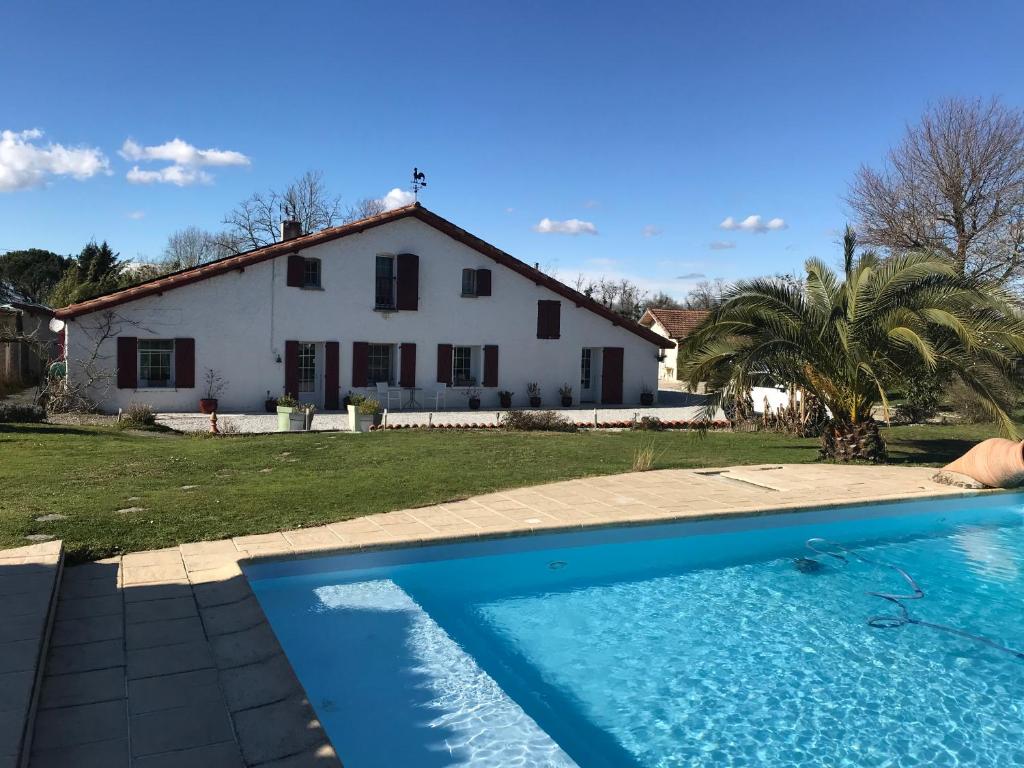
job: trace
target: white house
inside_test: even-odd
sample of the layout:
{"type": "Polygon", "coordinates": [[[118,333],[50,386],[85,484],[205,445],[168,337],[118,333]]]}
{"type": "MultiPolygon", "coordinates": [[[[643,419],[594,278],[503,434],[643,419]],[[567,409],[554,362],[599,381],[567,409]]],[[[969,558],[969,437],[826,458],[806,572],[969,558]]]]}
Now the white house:
{"type": "Polygon", "coordinates": [[[210,369],[229,382],[219,398],[220,411],[261,411],[265,400],[289,392],[326,410],[336,409],[347,392],[372,393],[378,381],[405,390],[421,404],[433,403],[433,390],[446,384],[446,406],[465,407],[469,390],[478,389],[484,407],[497,407],[499,390],[514,391],[514,406],[527,405],[527,383],[539,383],[544,406],[556,406],[560,386],[571,385],[575,402],[638,403],[643,382],[655,381],[661,350],[673,346],[667,339],[621,316],[416,204],[304,236],[289,223],[280,242],[57,310],[54,324],[64,335],[69,386],[86,388],[105,410],[115,410],[142,401],[159,411],[196,411],[210,369]]]}
{"type": "Polygon", "coordinates": [[[658,376],[660,380],[676,381],[677,375],[677,355],[678,343],[689,335],[707,317],[708,312],[703,310],[648,308],[639,321],[642,326],[651,330],[670,342],[671,346],[659,365],[658,376]]]}

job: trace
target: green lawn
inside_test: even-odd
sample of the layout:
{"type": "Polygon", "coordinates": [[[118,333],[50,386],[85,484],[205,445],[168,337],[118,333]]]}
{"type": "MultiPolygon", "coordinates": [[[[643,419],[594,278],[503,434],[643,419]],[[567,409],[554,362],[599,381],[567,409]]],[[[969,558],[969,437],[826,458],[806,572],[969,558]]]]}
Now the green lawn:
{"type": "MultiPolygon", "coordinates": [[[[717,466],[751,463],[811,462],[817,459],[817,441],[764,433],[583,433],[579,434],[409,431],[365,434],[292,434],[211,439],[154,433],[130,433],[102,428],[0,424],[0,546],[23,546],[26,534],[47,533],[64,539],[71,560],[93,559],[120,552],[163,547],[185,542],[321,524],[388,510],[425,505],[505,488],[584,476],[629,471],[636,449],[653,441],[659,455],[654,468],[717,466]],[[57,513],[67,517],[55,522],[35,522],[36,517],[57,513]]],[[[923,426],[886,430],[894,462],[941,463],[962,452],[975,441],[994,434],[994,426],[969,427],[923,426]]]]}

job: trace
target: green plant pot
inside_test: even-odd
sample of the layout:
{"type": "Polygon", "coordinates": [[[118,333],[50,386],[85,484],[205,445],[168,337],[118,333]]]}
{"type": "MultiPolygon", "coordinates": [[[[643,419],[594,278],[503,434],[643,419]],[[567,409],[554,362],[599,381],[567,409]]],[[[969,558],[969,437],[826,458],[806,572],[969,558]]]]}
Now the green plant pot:
{"type": "Polygon", "coordinates": [[[296,409],[291,407],[277,406],[277,432],[286,432],[290,431],[290,422],[292,413],[296,411],[296,409]]]}

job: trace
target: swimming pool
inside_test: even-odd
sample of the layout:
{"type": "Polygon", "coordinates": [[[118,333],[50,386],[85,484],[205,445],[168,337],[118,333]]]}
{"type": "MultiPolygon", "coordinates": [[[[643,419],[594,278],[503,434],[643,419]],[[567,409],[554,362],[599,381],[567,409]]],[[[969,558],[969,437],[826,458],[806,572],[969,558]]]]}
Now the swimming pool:
{"type": "Polygon", "coordinates": [[[246,569],[253,589],[346,768],[373,766],[643,766],[1004,766],[1024,764],[1024,660],[1012,651],[1024,649],[1024,494],[1001,494],[718,520],[541,535],[251,565],[246,569]],[[924,597],[896,601],[866,593],[913,597],[917,585],[924,597]]]}

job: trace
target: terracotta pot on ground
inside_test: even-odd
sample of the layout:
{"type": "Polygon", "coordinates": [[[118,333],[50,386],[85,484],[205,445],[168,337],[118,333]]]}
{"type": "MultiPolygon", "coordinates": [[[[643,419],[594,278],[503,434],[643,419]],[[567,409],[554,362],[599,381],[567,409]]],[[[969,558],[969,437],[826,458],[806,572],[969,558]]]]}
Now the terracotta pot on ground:
{"type": "Polygon", "coordinates": [[[470,410],[478,410],[480,406],[481,402],[479,398],[469,398],[468,403],[470,410]]]}
{"type": "Polygon", "coordinates": [[[199,400],[199,409],[201,413],[206,414],[214,413],[218,407],[218,400],[216,399],[204,398],[199,400]]]}
{"type": "Polygon", "coordinates": [[[529,402],[531,407],[540,407],[541,403],[541,397],[530,397],[529,402]]]}
{"type": "Polygon", "coordinates": [[[265,411],[268,413],[275,413],[276,411],[277,403],[276,399],[266,399],[265,402],[265,411]]]}
{"type": "Polygon", "coordinates": [[[649,406],[653,405],[654,399],[653,393],[641,393],[640,399],[641,405],[645,406],[649,406]]]}
{"type": "Polygon", "coordinates": [[[510,408],[512,404],[512,400],[511,396],[500,395],[499,397],[500,403],[501,408],[510,408]]]}
{"type": "Polygon", "coordinates": [[[561,396],[561,403],[563,407],[571,407],[572,403],[572,396],[561,396]]]}

